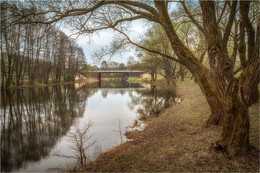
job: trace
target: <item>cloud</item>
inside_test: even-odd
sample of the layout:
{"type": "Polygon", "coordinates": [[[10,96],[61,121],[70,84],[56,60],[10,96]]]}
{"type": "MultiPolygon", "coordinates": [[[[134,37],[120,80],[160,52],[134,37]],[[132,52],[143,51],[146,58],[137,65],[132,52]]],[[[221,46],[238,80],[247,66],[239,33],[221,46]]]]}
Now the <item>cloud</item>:
{"type": "MultiPolygon", "coordinates": [[[[97,51],[106,46],[110,44],[113,39],[114,35],[119,34],[111,29],[106,29],[90,35],[82,35],[78,37],[77,41],[78,45],[82,48],[84,52],[88,63],[92,65],[101,65],[97,62],[95,62],[95,57],[93,57],[95,51],[97,51]]],[[[145,33],[147,28],[147,24],[142,20],[138,20],[136,21],[132,21],[131,26],[128,30],[128,34],[131,39],[134,40],[138,39],[139,36],[145,33]]],[[[133,48],[128,48],[130,49],[125,52],[121,52],[120,54],[116,54],[112,57],[112,61],[115,61],[119,63],[126,63],[129,56],[135,56],[135,49],[133,48]]],[[[69,35],[73,32],[68,29],[69,28],[62,28],[62,31],[69,35]]],[[[105,57],[104,56],[104,60],[109,60],[109,56],[105,57]]]]}

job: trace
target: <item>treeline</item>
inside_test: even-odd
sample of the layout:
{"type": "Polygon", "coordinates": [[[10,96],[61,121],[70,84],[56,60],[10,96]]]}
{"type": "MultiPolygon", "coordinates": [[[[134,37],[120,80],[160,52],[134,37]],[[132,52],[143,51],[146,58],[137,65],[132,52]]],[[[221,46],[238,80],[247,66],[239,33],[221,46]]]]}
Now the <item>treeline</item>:
{"type": "MultiPolygon", "coordinates": [[[[28,24],[20,23],[14,14],[16,8],[17,8],[15,4],[7,6],[7,2],[2,2],[1,5],[1,88],[8,88],[11,86],[20,86],[26,83],[27,84],[33,85],[37,83],[41,83],[46,84],[51,83],[70,82],[75,80],[75,76],[86,70],[87,66],[82,48],[79,47],[74,40],[70,38],[63,32],[53,26],[44,24],[28,24]]],[[[24,12],[29,14],[37,9],[33,7],[28,8],[23,8],[24,12]]],[[[42,16],[37,16],[37,18],[44,18],[43,14],[42,16]]]]}
{"type": "Polygon", "coordinates": [[[101,64],[100,69],[105,70],[124,70],[128,68],[126,64],[122,63],[118,63],[114,61],[108,62],[104,60],[104,61],[101,62],[101,64]]]}

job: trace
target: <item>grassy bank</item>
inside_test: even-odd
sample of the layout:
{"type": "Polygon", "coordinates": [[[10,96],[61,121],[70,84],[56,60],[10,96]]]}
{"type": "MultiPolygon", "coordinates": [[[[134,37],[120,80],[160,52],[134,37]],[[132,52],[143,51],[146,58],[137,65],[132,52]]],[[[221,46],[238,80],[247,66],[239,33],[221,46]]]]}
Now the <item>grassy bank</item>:
{"type": "Polygon", "coordinates": [[[128,82],[137,83],[148,83],[157,84],[163,82],[161,81],[165,81],[163,77],[162,76],[158,76],[156,81],[155,82],[151,82],[151,78],[128,78],[128,82]]]}
{"type": "Polygon", "coordinates": [[[147,78],[128,78],[128,80],[126,81],[133,83],[148,83],[152,80],[150,78],[146,79],[147,78]]]}
{"type": "Polygon", "coordinates": [[[27,83],[29,82],[24,82],[24,84],[19,86],[13,85],[13,84],[9,86],[11,87],[7,88],[0,88],[3,89],[16,89],[27,88],[42,87],[52,86],[59,85],[64,85],[76,83],[91,83],[97,81],[97,79],[88,78],[90,79],[82,80],[77,80],[73,82],[64,82],[56,83],[50,82],[47,84],[41,83],[37,83],[37,82],[33,84],[27,83]]]}
{"type": "Polygon", "coordinates": [[[232,171],[255,172],[259,171],[259,122],[259,110],[257,105],[251,106],[250,111],[251,125],[250,142],[254,149],[245,156],[232,159],[227,158],[224,154],[211,151],[209,149],[212,142],[219,138],[222,129],[218,126],[205,127],[205,123],[210,113],[209,107],[198,86],[191,79],[185,79],[184,83],[177,80],[177,91],[181,94],[184,99],[182,103],[175,106],[167,110],[160,116],[150,122],[143,131],[134,134],[134,139],[130,141],[118,146],[111,150],[100,155],[98,159],[90,164],[86,167],[80,168],[76,171],[103,172],[119,172],[123,171],[132,172],[148,172],[171,171],[205,171],[230,172],[232,171]]]}

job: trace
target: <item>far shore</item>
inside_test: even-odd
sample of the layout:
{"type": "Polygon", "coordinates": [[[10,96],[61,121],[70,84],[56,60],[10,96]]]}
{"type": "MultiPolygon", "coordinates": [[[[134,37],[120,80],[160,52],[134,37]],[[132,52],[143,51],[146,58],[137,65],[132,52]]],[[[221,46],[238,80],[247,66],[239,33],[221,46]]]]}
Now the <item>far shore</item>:
{"type": "Polygon", "coordinates": [[[53,86],[62,85],[67,85],[77,83],[91,83],[99,81],[96,79],[90,78],[88,79],[80,80],[76,80],[72,82],[68,82],[52,83],[45,84],[43,83],[29,84],[25,84],[18,86],[11,86],[8,88],[0,88],[3,89],[19,89],[28,88],[43,87],[53,86]]]}

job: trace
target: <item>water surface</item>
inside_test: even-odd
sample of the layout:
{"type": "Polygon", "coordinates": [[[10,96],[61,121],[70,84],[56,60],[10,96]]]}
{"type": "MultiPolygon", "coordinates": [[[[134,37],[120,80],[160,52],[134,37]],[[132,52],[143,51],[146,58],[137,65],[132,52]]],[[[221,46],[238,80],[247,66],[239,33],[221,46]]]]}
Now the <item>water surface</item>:
{"type": "Polygon", "coordinates": [[[146,116],[155,117],[159,115],[164,109],[169,107],[176,102],[176,95],[174,91],[160,90],[153,86],[143,84],[129,83],[126,81],[105,81],[101,82],[83,85],[83,84],[24,89],[6,90],[1,90],[1,171],[9,172],[10,171],[26,172],[47,171],[56,171],[62,168],[72,168],[77,163],[77,159],[54,156],[58,152],[68,156],[77,154],[70,148],[71,144],[68,140],[68,136],[74,127],[76,121],[81,125],[90,121],[94,124],[89,132],[92,136],[91,140],[98,141],[87,151],[88,160],[92,160],[101,153],[127,140],[118,133],[120,125],[122,131],[129,130],[138,126],[142,126],[143,122],[140,117],[146,116]]]}

